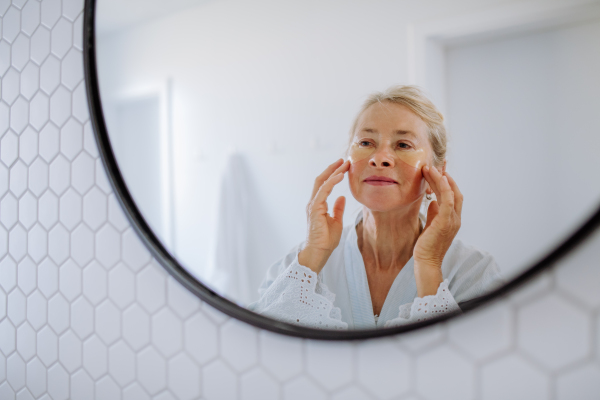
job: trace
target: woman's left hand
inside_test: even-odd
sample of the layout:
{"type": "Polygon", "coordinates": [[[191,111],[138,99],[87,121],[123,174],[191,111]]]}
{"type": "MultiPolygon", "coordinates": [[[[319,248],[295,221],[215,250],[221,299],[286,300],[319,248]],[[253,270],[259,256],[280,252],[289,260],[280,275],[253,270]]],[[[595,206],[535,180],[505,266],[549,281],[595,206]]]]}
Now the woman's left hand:
{"type": "Polygon", "coordinates": [[[425,166],[422,170],[424,177],[435,194],[438,200],[430,203],[427,214],[427,220],[424,230],[417,241],[413,253],[418,296],[436,295],[439,285],[443,280],[441,268],[442,262],[460,227],[463,196],[455,182],[448,173],[441,173],[435,168],[425,166]]]}

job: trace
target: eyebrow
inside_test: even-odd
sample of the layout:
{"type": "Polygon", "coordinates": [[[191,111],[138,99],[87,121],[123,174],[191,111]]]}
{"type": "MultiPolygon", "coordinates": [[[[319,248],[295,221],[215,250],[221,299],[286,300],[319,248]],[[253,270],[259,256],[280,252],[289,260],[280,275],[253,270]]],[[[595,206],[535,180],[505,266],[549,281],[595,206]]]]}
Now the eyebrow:
{"type": "MultiPolygon", "coordinates": [[[[414,132],[407,130],[398,130],[394,132],[396,133],[395,134],[401,135],[405,135],[412,134],[413,136],[417,136],[414,133],[414,132]]],[[[369,128],[364,128],[366,129],[362,129],[362,132],[373,133],[379,133],[377,130],[369,128]]]]}

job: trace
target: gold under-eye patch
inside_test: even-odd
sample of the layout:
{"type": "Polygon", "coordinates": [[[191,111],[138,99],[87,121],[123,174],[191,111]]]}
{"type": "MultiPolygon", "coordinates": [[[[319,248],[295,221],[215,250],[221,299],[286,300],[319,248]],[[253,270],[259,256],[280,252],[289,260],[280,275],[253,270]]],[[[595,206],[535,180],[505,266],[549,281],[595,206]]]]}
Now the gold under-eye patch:
{"type": "MultiPolygon", "coordinates": [[[[397,159],[414,168],[418,169],[426,164],[427,154],[422,148],[417,149],[411,148],[412,149],[398,148],[394,151],[397,159]]],[[[356,142],[351,145],[351,146],[348,152],[348,159],[353,163],[361,161],[367,158],[375,152],[376,148],[373,146],[363,146],[356,142]]]]}

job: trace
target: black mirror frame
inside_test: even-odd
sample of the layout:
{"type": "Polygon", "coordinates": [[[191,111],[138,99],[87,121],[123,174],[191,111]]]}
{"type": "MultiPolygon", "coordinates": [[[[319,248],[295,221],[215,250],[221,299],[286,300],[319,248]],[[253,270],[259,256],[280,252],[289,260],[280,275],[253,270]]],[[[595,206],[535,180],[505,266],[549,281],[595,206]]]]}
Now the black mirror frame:
{"type": "MultiPolygon", "coordinates": [[[[451,316],[442,316],[438,318],[401,327],[372,330],[335,331],[331,330],[320,330],[284,323],[252,312],[222,297],[198,281],[180,265],[178,261],[168,252],[152,231],[140,212],[131,195],[119,170],[110,142],[103,114],[99,90],[96,64],[95,13],[96,0],[85,0],[83,35],[83,51],[86,92],[90,111],[90,117],[101,158],[114,192],[130,223],[156,260],[179,282],[188,290],[206,303],[229,316],[245,322],[259,328],[286,335],[317,340],[359,340],[392,335],[412,331],[448,320],[451,316]]],[[[591,217],[574,233],[555,249],[525,271],[503,286],[481,297],[460,304],[463,314],[502,296],[517,288],[554,264],[578,246],[600,225],[600,206],[591,217]]]]}

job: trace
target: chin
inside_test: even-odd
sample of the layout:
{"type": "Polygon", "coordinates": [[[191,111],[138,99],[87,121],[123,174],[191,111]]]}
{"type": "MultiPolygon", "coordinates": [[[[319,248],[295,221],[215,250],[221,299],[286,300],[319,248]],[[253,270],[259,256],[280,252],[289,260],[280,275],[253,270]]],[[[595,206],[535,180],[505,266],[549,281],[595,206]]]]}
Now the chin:
{"type": "Polygon", "coordinates": [[[400,194],[394,191],[394,193],[386,193],[388,194],[380,193],[352,193],[355,199],[364,206],[368,208],[369,210],[377,212],[387,212],[399,209],[404,207],[411,206],[415,203],[420,202],[422,195],[417,193],[409,195],[405,194],[400,194]]]}

